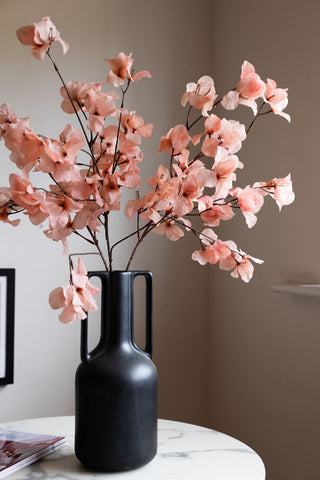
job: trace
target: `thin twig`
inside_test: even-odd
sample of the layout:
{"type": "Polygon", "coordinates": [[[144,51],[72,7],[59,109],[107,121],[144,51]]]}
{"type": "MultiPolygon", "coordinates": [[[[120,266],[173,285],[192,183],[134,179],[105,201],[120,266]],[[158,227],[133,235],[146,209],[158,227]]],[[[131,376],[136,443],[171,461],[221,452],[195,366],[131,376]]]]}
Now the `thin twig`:
{"type": "Polygon", "coordinates": [[[73,233],[79,236],[83,239],[90,243],[91,244],[95,245],[95,243],[91,240],[86,237],[78,232],[76,229],[73,229],[73,233]]]}
{"type": "Polygon", "coordinates": [[[87,134],[81,121],[80,117],[72,99],[70,93],[64,80],[57,66],[54,61],[49,52],[49,50],[46,51],[47,55],[52,63],[54,68],[60,79],[64,87],[70,102],[75,113],[77,117],[84,135],[88,145],[91,151],[91,149],[89,139],[88,140],[87,134]]]}
{"type": "Polygon", "coordinates": [[[86,227],[97,249],[104,264],[106,271],[110,271],[109,270],[107,263],[99,245],[99,243],[96,237],[96,232],[92,232],[92,231],[89,226],[86,227]]]}
{"type": "MultiPolygon", "coordinates": [[[[259,116],[263,115],[263,113],[260,113],[264,105],[266,105],[266,102],[263,102],[260,106],[256,115],[253,119],[249,125],[246,130],[246,135],[248,134],[252,127],[255,122],[259,116]]],[[[266,112],[264,113],[269,113],[273,110],[268,111],[270,112],[266,112]]]]}
{"type": "Polygon", "coordinates": [[[107,247],[109,262],[109,268],[111,272],[112,270],[112,250],[110,247],[109,225],[109,213],[111,212],[104,212],[104,214],[103,214],[105,222],[104,221],[105,237],[107,243],[107,247]]]}

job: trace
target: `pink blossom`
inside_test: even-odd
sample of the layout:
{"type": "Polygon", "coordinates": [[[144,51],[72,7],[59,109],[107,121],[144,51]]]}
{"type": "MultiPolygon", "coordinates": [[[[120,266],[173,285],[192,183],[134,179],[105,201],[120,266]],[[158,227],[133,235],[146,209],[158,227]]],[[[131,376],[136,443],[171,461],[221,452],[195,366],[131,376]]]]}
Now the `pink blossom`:
{"type": "Polygon", "coordinates": [[[261,187],[260,194],[264,195],[269,194],[273,196],[279,208],[279,211],[281,211],[282,206],[288,205],[292,203],[295,199],[295,195],[292,189],[291,173],[286,176],[287,177],[281,178],[274,178],[268,183],[263,182],[255,183],[254,188],[261,187]]]}
{"type": "Polygon", "coordinates": [[[223,148],[228,150],[229,154],[233,154],[238,152],[241,149],[242,143],[246,138],[245,126],[237,121],[232,120],[228,120],[224,118],[221,121],[221,127],[218,133],[221,140],[221,145],[223,148]]]}
{"type": "Polygon", "coordinates": [[[160,143],[158,152],[163,152],[161,151],[166,150],[169,154],[173,153],[175,155],[182,152],[189,144],[190,138],[188,131],[184,125],[180,124],[171,129],[166,135],[161,137],[161,141],[160,143]]]}
{"type": "Polygon", "coordinates": [[[105,143],[104,145],[104,149],[107,154],[109,154],[114,155],[116,146],[117,140],[118,127],[115,125],[108,125],[100,134],[101,138],[103,139],[105,143]]]}
{"type": "Polygon", "coordinates": [[[150,122],[149,124],[144,124],[144,119],[140,116],[135,114],[135,112],[123,112],[121,118],[121,124],[124,130],[126,137],[137,143],[141,144],[141,137],[146,138],[151,137],[153,126],[150,122]]]}
{"type": "Polygon", "coordinates": [[[28,172],[36,165],[41,154],[44,150],[44,141],[34,132],[26,128],[19,123],[15,123],[10,125],[3,134],[3,138],[6,146],[11,152],[10,158],[17,166],[19,168],[26,172],[28,172]]]}
{"type": "Polygon", "coordinates": [[[110,70],[109,74],[107,78],[107,82],[111,84],[112,86],[117,87],[122,86],[127,77],[130,81],[137,81],[143,78],[151,78],[151,73],[147,70],[142,70],[132,77],[131,73],[130,71],[134,61],[131,57],[132,53],[128,56],[122,52],[120,52],[115,59],[104,59],[109,64],[110,70]]]}
{"type": "Polygon", "coordinates": [[[210,111],[213,107],[214,102],[217,97],[214,82],[212,78],[208,76],[204,76],[199,79],[197,83],[190,82],[186,86],[186,91],[183,95],[181,99],[181,103],[184,107],[188,101],[193,108],[200,109],[203,116],[208,116],[208,111],[210,111]]]}
{"type": "Polygon", "coordinates": [[[44,192],[40,191],[35,191],[33,186],[30,181],[26,178],[22,178],[15,174],[11,174],[9,177],[10,185],[10,191],[11,197],[17,205],[25,209],[24,213],[28,215],[30,220],[33,224],[37,225],[41,223],[46,219],[48,215],[46,212],[46,196],[44,192]]]}
{"type": "Polygon", "coordinates": [[[222,247],[220,250],[220,256],[219,269],[224,270],[231,271],[231,276],[238,279],[239,275],[243,281],[247,283],[252,277],[254,269],[252,264],[250,260],[260,264],[264,261],[253,257],[238,249],[237,245],[232,241],[228,241],[222,242],[222,247]]]}
{"type": "Polygon", "coordinates": [[[208,263],[215,264],[220,261],[221,264],[221,259],[229,255],[230,255],[230,248],[227,243],[229,242],[224,242],[217,238],[216,234],[208,229],[206,229],[202,232],[209,241],[204,241],[203,248],[197,251],[193,252],[192,257],[193,261],[198,261],[202,266],[208,263]],[[212,238],[212,242],[210,242],[209,238],[212,238]]]}
{"type": "Polygon", "coordinates": [[[283,117],[289,121],[291,120],[289,114],[282,112],[286,107],[288,103],[288,95],[287,93],[288,89],[277,88],[277,85],[275,81],[271,79],[267,79],[266,88],[264,94],[264,98],[267,103],[269,103],[273,112],[274,113],[283,117]]]}
{"type": "Polygon", "coordinates": [[[120,210],[120,201],[122,194],[119,183],[119,178],[117,174],[110,174],[106,179],[100,190],[100,194],[102,198],[106,205],[105,207],[107,211],[116,210],[120,210]]]}
{"type": "Polygon", "coordinates": [[[247,61],[242,64],[240,80],[237,85],[236,90],[229,91],[223,98],[221,103],[224,108],[228,110],[233,110],[240,104],[248,106],[253,110],[255,116],[257,113],[257,105],[255,99],[262,98],[266,88],[265,84],[257,73],[256,73],[253,65],[247,61]]]}
{"type": "Polygon", "coordinates": [[[147,221],[152,220],[155,224],[161,220],[161,216],[158,211],[163,209],[169,203],[163,201],[159,206],[159,202],[160,198],[159,193],[149,192],[141,198],[134,200],[129,200],[125,208],[125,215],[132,221],[133,216],[139,212],[140,216],[147,221]]]}
{"type": "Polygon", "coordinates": [[[66,113],[71,114],[75,113],[75,110],[78,111],[82,108],[84,109],[84,103],[88,96],[89,92],[96,92],[101,91],[101,86],[103,82],[97,83],[89,83],[78,81],[68,81],[67,86],[68,94],[64,86],[60,88],[60,93],[64,100],[62,101],[61,106],[62,110],[66,113]],[[71,101],[73,102],[73,107],[71,102],[71,101]]]}
{"type": "Polygon", "coordinates": [[[195,176],[191,175],[183,180],[179,193],[173,202],[173,213],[179,217],[181,217],[192,211],[194,206],[193,202],[202,192],[202,187],[200,187],[195,176]]]}
{"type": "Polygon", "coordinates": [[[17,124],[17,123],[23,128],[29,128],[29,118],[25,118],[23,119],[16,116],[9,105],[5,103],[0,106],[0,140],[7,129],[13,124],[17,124]]]}
{"type": "Polygon", "coordinates": [[[28,209],[33,206],[38,204],[39,202],[38,198],[36,197],[36,193],[33,186],[30,181],[26,178],[21,177],[16,174],[10,174],[9,178],[10,184],[10,191],[11,197],[17,204],[26,209],[28,209]]]}
{"type": "Polygon", "coordinates": [[[45,211],[49,214],[49,223],[52,229],[58,227],[62,228],[66,226],[70,223],[70,213],[78,212],[82,210],[84,202],[76,202],[67,196],[58,195],[52,194],[48,194],[46,197],[45,211]]]}
{"type": "Polygon", "coordinates": [[[117,174],[117,181],[119,186],[123,186],[130,189],[141,187],[140,169],[137,167],[136,160],[129,157],[122,157],[121,160],[120,165],[118,165],[117,174]]]}
{"type": "Polygon", "coordinates": [[[63,309],[59,316],[60,321],[63,323],[71,323],[78,319],[86,319],[86,312],[97,310],[97,306],[96,302],[92,297],[101,291],[89,282],[87,272],[81,259],[78,256],[76,270],[71,272],[72,278],[72,284],[57,288],[52,291],[49,296],[49,303],[52,309],[63,309]]]}
{"type": "Polygon", "coordinates": [[[201,265],[206,265],[207,263],[214,264],[218,262],[219,258],[215,245],[211,245],[204,247],[201,249],[193,252],[192,257],[193,260],[198,262],[201,265]]]}
{"type": "Polygon", "coordinates": [[[229,91],[226,95],[225,94],[221,102],[221,105],[227,110],[234,110],[239,104],[239,94],[237,91],[231,90],[233,91],[229,91]]]}
{"type": "Polygon", "coordinates": [[[198,209],[200,213],[201,218],[205,223],[205,225],[210,226],[217,226],[220,224],[220,220],[230,220],[234,215],[234,213],[231,206],[215,203],[215,197],[210,196],[206,195],[201,197],[197,200],[198,204],[198,209]]]}
{"type": "Polygon", "coordinates": [[[70,285],[67,285],[62,287],[58,287],[51,292],[49,296],[49,303],[52,309],[58,309],[63,308],[63,309],[59,316],[59,320],[63,323],[71,323],[78,319],[85,319],[87,315],[86,314],[82,307],[82,303],[78,295],[74,286],[70,285]]]}
{"type": "Polygon", "coordinates": [[[232,182],[236,180],[236,174],[234,173],[237,168],[243,168],[243,164],[241,163],[236,155],[228,155],[227,151],[222,148],[221,147],[218,151],[213,168],[216,175],[216,189],[215,196],[218,198],[224,198],[228,195],[229,191],[232,187],[232,182]]]}
{"type": "Polygon", "coordinates": [[[172,241],[176,241],[183,236],[184,236],[184,233],[182,229],[177,225],[176,225],[174,221],[166,221],[168,222],[163,222],[158,226],[153,229],[154,232],[163,235],[161,234],[166,234],[167,238],[172,241]]]}
{"type": "Polygon", "coordinates": [[[253,275],[254,269],[253,265],[252,265],[251,261],[254,261],[255,263],[262,264],[263,260],[258,259],[251,256],[243,253],[240,261],[238,261],[234,270],[232,271],[231,276],[235,278],[241,277],[241,278],[245,283],[249,282],[253,275]]]}
{"type": "Polygon", "coordinates": [[[162,165],[160,165],[157,170],[156,174],[154,178],[152,177],[147,178],[147,184],[153,189],[158,188],[165,184],[169,177],[169,170],[165,167],[162,165]]]}
{"type": "Polygon", "coordinates": [[[75,165],[77,156],[79,152],[86,144],[83,134],[78,130],[74,130],[72,126],[68,124],[60,135],[58,140],[54,140],[46,139],[44,142],[45,147],[43,152],[40,156],[40,161],[37,169],[38,169],[46,173],[52,173],[56,180],[63,182],[72,180],[72,169],[75,165]]]}
{"type": "Polygon", "coordinates": [[[107,82],[113,86],[116,87],[122,86],[126,78],[132,80],[132,77],[130,71],[134,61],[131,57],[132,53],[128,56],[122,52],[120,52],[115,59],[104,59],[109,64],[110,68],[109,74],[107,78],[107,82]]]}
{"type": "Polygon", "coordinates": [[[99,231],[99,227],[102,225],[99,219],[99,215],[101,214],[101,208],[94,202],[90,201],[86,201],[82,207],[80,211],[75,214],[72,224],[72,227],[77,230],[81,230],[88,226],[92,231],[97,232],[99,231]]]}
{"type": "Polygon", "coordinates": [[[202,135],[205,134],[206,136],[202,144],[201,150],[203,154],[209,157],[215,157],[217,153],[218,148],[220,141],[218,137],[218,133],[221,128],[221,119],[214,114],[211,114],[206,120],[204,124],[205,130],[203,133],[192,136],[192,144],[198,144],[202,135]]]}
{"type": "Polygon", "coordinates": [[[81,299],[83,307],[86,312],[89,311],[97,310],[96,302],[93,298],[93,296],[99,293],[100,289],[91,284],[87,275],[87,271],[80,257],[77,257],[76,270],[71,272],[72,276],[72,283],[76,289],[77,293],[81,299]]]}
{"type": "Polygon", "coordinates": [[[264,198],[258,190],[248,186],[245,189],[235,188],[230,191],[230,194],[236,197],[238,201],[241,210],[245,218],[247,224],[250,229],[256,224],[257,218],[255,214],[259,212],[264,202],[264,198]]]}
{"type": "Polygon", "coordinates": [[[274,179],[275,186],[274,197],[279,208],[281,211],[282,206],[291,204],[294,201],[295,195],[292,189],[291,173],[286,176],[286,177],[282,178],[274,179]]]}
{"type": "Polygon", "coordinates": [[[87,121],[87,125],[88,129],[96,133],[100,133],[104,126],[105,118],[109,116],[115,112],[115,99],[120,97],[114,92],[107,92],[107,93],[97,90],[90,90],[88,95],[84,102],[85,109],[89,112],[89,116],[87,121]]]}
{"type": "Polygon", "coordinates": [[[20,219],[13,220],[10,218],[12,214],[21,210],[21,208],[15,205],[14,201],[11,198],[11,194],[10,189],[5,187],[0,187],[0,221],[5,223],[9,223],[13,226],[17,226],[20,222],[20,219]]]}
{"type": "Polygon", "coordinates": [[[61,39],[60,34],[50,19],[50,17],[44,17],[40,22],[32,24],[34,26],[25,26],[18,29],[16,33],[18,38],[22,44],[26,45],[30,45],[32,47],[31,51],[35,58],[42,61],[44,59],[46,51],[50,48],[52,42],[57,41],[62,45],[64,55],[68,51],[69,47],[68,43],[61,39]]]}
{"type": "Polygon", "coordinates": [[[246,60],[242,65],[241,70],[241,74],[239,83],[237,85],[237,91],[239,94],[239,103],[248,106],[252,108],[255,115],[257,113],[257,109],[255,100],[262,97],[266,88],[265,83],[261,80],[260,76],[256,73],[253,65],[246,60]]]}

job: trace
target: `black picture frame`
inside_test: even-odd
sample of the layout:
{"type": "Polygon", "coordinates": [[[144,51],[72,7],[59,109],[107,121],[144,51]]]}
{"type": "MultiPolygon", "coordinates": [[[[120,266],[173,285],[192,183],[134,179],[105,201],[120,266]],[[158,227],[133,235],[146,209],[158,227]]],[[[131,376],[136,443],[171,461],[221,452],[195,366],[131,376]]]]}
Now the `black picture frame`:
{"type": "Polygon", "coordinates": [[[14,380],[14,311],[15,289],[15,269],[0,269],[0,385],[12,384],[14,380]]]}

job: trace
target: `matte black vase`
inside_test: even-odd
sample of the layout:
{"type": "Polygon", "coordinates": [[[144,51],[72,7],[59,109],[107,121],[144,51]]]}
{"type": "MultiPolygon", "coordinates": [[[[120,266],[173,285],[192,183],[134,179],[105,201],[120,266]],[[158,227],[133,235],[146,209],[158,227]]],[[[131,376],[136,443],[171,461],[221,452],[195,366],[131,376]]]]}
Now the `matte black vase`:
{"type": "Polygon", "coordinates": [[[75,437],[75,453],[80,462],[89,468],[106,472],[131,470],[140,467],[152,460],[157,450],[157,370],[151,360],[152,352],[152,273],[143,271],[115,271],[111,272],[93,272],[88,275],[100,277],[102,286],[101,313],[101,338],[96,348],[88,354],[87,345],[87,319],[82,321],[81,332],[81,362],[76,373],[76,414],[75,437]],[[133,294],[134,278],[140,275],[146,278],[146,343],[145,350],[141,350],[135,343],[133,336],[133,294]]]}

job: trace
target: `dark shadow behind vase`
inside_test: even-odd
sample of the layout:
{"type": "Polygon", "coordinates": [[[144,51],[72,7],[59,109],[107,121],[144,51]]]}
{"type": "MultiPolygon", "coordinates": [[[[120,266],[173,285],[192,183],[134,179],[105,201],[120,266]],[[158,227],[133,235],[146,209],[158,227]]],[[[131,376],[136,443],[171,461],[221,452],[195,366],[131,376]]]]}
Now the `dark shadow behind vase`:
{"type": "Polygon", "coordinates": [[[157,370],[151,360],[152,352],[152,273],[143,271],[115,271],[111,272],[89,272],[89,277],[96,276],[100,278],[102,287],[101,304],[101,338],[96,348],[88,354],[87,345],[87,319],[81,321],[81,362],[76,373],[76,401],[75,452],[78,459],[88,468],[103,471],[124,471],[137,468],[151,461],[157,450],[157,370]],[[133,318],[134,278],[140,275],[146,278],[146,343],[145,350],[141,350],[135,343],[133,336],[133,318]]]}

